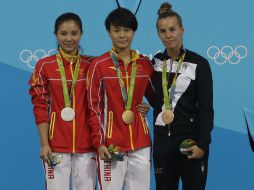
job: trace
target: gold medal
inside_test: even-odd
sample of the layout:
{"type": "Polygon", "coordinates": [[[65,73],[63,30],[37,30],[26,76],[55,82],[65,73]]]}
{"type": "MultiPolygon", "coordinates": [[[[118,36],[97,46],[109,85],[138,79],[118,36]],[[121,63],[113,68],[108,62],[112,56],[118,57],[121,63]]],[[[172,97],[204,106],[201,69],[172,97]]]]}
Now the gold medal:
{"type": "Polygon", "coordinates": [[[134,113],[132,111],[128,110],[127,110],[123,112],[122,117],[124,123],[129,125],[129,124],[133,123],[134,119],[134,113]]]}
{"type": "Polygon", "coordinates": [[[168,110],[164,111],[162,115],[162,119],[165,124],[168,124],[172,123],[173,119],[174,121],[174,113],[172,111],[168,110]]]}

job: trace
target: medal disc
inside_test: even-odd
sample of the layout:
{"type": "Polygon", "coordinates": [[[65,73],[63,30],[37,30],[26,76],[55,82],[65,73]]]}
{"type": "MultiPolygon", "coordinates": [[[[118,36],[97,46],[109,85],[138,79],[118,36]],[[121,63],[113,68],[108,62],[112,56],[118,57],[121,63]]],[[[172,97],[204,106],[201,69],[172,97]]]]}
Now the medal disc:
{"type": "Polygon", "coordinates": [[[61,112],[61,118],[65,121],[72,121],[74,119],[75,115],[75,113],[73,109],[69,107],[65,107],[61,112]]]}
{"type": "Polygon", "coordinates": [[[125,111],[124,111],[122,115],[122,120],[123,118],[124,123],[129,125],[129,124],[133,123],[134,119],[134,113],[132,111],[128,110],[127,110],[125,111]]]}
{"type": "Polygon", "coordinates": [[[162,115],[162,119],[165,124],[169,124],[172,123],[172,122],[174,118],[174,113],[172,111],[168,110],[164,111],[162,115]]]}

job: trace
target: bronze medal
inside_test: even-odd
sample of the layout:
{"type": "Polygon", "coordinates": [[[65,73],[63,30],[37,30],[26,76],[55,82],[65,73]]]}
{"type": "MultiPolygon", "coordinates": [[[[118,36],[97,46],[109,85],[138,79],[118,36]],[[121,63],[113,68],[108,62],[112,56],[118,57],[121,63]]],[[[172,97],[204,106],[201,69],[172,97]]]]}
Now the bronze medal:
{"type": "Polygon", "coordinates": [[[132,111],[128,110],[127,110],[123,112],[122,117],[124,123],[130,125],[128,124],[132,124],[134,120],[134,113],[132,111]]]}
{"type": "Polygon", "coordinates": [[[164,111],[162,115],[162,119],[165,124],[168,124],[172,123],[173,119],[174,121],[174,113],[172,111],[168,110],[164,111]]]}

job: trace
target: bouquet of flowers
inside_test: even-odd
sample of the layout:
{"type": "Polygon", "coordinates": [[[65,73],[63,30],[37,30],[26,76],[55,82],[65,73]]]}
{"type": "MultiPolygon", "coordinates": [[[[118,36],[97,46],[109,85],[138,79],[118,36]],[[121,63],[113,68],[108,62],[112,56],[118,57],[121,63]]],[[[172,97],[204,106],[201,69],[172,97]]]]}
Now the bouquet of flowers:
{"type": "Polygon", "coordinates": [[[183,141],[180,145],[180,149],[179,149],[181,153],[188,156],[192,154],[192,152],[190,151],[186,151],[186,149],[191,147],[197,144],[196,143],[194,140],[191,139],[187,139],[183,141]]]}
{"type": "Polygon", "coordinates": [[[111,154],[111,159],[109,160],[116,161],[122,161],[124,160],[123,156],[124,158],[124,153],[120,151],[120,147],[115,145],[111,144],[108,148],[109,153],[111,154]]]}

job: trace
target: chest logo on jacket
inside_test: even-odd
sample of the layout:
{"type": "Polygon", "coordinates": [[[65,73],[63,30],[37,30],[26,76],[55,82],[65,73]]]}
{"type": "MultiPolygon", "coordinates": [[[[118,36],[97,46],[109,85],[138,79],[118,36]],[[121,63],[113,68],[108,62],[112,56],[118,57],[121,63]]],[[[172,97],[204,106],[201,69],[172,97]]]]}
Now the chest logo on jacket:
{"type": "Polygon", "coordinates": [[[86,78],[86,74],[87,76],[85,69],[84,68],[80,68],[79,74],[81,77],[82,78],[86,78]]]}
{"type": "Polygon", "coordinates": [[[143,69],[141,64],[137,64],[136,68],[137,70],[137,72],[142,72],[143,69]]]}
{"type": "Polygon", "coordinates": [[[109,67],[109,69],[117,70],[116,69],[115,67],[109,67]]]}

